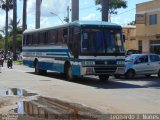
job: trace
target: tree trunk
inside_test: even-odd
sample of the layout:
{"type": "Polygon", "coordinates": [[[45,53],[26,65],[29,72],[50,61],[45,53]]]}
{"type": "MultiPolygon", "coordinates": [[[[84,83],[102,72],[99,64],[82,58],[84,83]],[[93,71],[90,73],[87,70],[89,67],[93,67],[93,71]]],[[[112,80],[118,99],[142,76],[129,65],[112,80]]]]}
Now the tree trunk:
{"type": "Polygon", "coordinates": [[[6,21],[5,34],[5,58],[6,60],[6,56],[8,51],[8,9],[6,7],[6,21]]]}
{"type": "Polygon", "coordinates": [[[109,5],[109,0],[102,0],[102,21],[107,21],[108,23],[108,19],[109,5]]]}
{"type": "Polygon", "coordinates": [[[26,13],[27,9],[27,0],[23,0],[23,33],[27,28],[27,11],[26,13]]]}
{"type": "Polygon", "coordinates": [[[17,0],[14,0],[13,3],[13,40],[12,44],[13,48],[12,46],[13,50],[13,59],[16,60],[17,59],[16,54],[16,41],[17,27],[17,0]]]}
{"type": "Polygon", "coordinates": [[[41,4],[42,0],[36,0],[36,22],[35,20],[36,24],[35,22],[36,26],[36,29],[40,28],[40,22],[41,8],[41,4]]]}
{"type": "Polygon", "coordinates": [[[79,20],[79,0],[72,0],[72,22],[76,20],[79,20]]]}

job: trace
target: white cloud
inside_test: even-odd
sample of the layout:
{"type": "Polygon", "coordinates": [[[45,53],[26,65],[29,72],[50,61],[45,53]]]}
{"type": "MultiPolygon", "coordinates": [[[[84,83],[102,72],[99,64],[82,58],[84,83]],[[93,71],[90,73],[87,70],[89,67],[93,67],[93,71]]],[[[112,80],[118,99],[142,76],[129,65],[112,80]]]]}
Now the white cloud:
{"type": "Polygon", "coordinates": [[[95,18],[96,14],[92,13],[91,12],[88,16],[82,17],[82,20],[91,20],[95,18]]]}
{"type": "Polygon", "coordinates": [[[114,23],[120,24],[120,19],[122,18],[115,16],[117,17],[111,17],[111,22],[114,23]]]}
{"type": "MultiPolygon", "coordinates": [[[[54,16],[49,12],[52,12],[58,15],[58,14],[65,13],[68,5],[69,5],[70,1],[69,3],[70,0],[43,0],[41,6],[41,16],[44,17],[49,17],[54,16]]],[[[35,16],[35,8],[36,0],[29,0],[28,3],[28,9],[27,7],[28,15],[31,16],[35,16]]]]}
{"type": "Polygon", "coordinates": [[[0,21],[1,19],[0,29],[2,29],[5,25],[5,20],[6,20],[5,16],[5,12],[4,11],[0,11],[0,21]]]}

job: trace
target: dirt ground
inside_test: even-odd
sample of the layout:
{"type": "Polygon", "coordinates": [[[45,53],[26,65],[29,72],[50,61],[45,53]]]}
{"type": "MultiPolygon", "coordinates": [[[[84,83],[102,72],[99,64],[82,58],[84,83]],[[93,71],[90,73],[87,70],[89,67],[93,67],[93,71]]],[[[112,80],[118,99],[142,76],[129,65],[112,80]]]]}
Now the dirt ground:
{"type": "Polygon", "coordinates": [[[3,97],[0,97],[0,113],[2,114],[6,114],[17,108],[17,103],[19,99],[19,98],[15,96],[9,97],[11,96],[7,96],[3,97]]]}

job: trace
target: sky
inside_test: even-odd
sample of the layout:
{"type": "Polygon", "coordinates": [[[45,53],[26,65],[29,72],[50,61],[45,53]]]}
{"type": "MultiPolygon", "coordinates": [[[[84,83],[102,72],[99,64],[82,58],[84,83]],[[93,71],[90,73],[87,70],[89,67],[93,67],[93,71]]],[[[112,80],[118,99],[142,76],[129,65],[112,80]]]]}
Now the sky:
{"type": "MultiPolygon", "coordinates": [[[[58,25],[63,24],[61,20],[63,20],[67,15],[67,6],[70,6],[71,8],[71,0],[43,0],[41,8],[41,28],[44,28],[58,25]],[[51,14],[50,12],[52,12],[56,14],[56,15],[51,14]]],[[[135,20],[135,18],[136,4],[144,2],[150,1],[152,0],[126,0],[127,2],[128,7],[125,9],[118,9],[118,14],[116,15],[112,15],[111,18],[111,22],[119,24],[123,26],[127,25],[130,22],[135,20]]],[[[95,0],[79,0],[80,8],[79,19],[82,20],[93,20],[100,21],[101,19],[101,12],[96,9],[100,6],[95,6],[95,0]]],[[[28,0],[27,7],[27,23],[28,29],[34,29],[35,27],[35,0],[28,0]]],[[[17,0],[17,4],[18,10],[17,9],[18,14],[17,17],[18,21],[20,18],[21,23],[19,24],[22,24],[22,16],[23,4],[23,0],[17,0]]],[[[0,11],[0,21],[1,19],[0,28],[1,30],[5,25],[5,11],[1,10],[0,11]]],[[[12,19],[13,13],[13,11],[10,11],[9,14],[9,19],[12,19]]],[[[70,14],[71,16],[71,11],[70,14]]]]}

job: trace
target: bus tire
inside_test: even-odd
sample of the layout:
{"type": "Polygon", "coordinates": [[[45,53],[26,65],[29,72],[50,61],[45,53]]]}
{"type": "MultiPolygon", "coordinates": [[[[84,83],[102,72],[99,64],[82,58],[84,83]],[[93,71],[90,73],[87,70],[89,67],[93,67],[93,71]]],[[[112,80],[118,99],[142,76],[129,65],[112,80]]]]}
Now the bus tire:
{"type": "Polygon", "coordinates": [[[119,80],[120,76],[119,74],[115,74],[114,76],[117,80],[118,78],[119,80]]]}
{"type": "Polygon", "coordinates": [[[158,76],[160,79],[160,71],[159,69],[158,76]]]}
{"type": "Polygon", "coordinates": [[[104,82],[108,81],[109,77],[109,75],[99,75],[100,82],[104,82]]]}
{"type": "Polygon", "coordinates": [[[68,64],[66,67],[66,77],[68,81],[72,81],[74,78],[72,71],[72,69],[71,65],[68,64]]]}
{"type": "Polygon", "coordinates": [[[39,65],[37,60],[35,63],[35,74],[38,74],[36,75],[40,74],[39,65]]]}
{"type": "Polygon", "coordinates": [[[47,70],[45,70],[39,69],[39,63],[37,61],[35,64],[35,74],[40,75],[45,75],[47,72],[47,70]]]}

